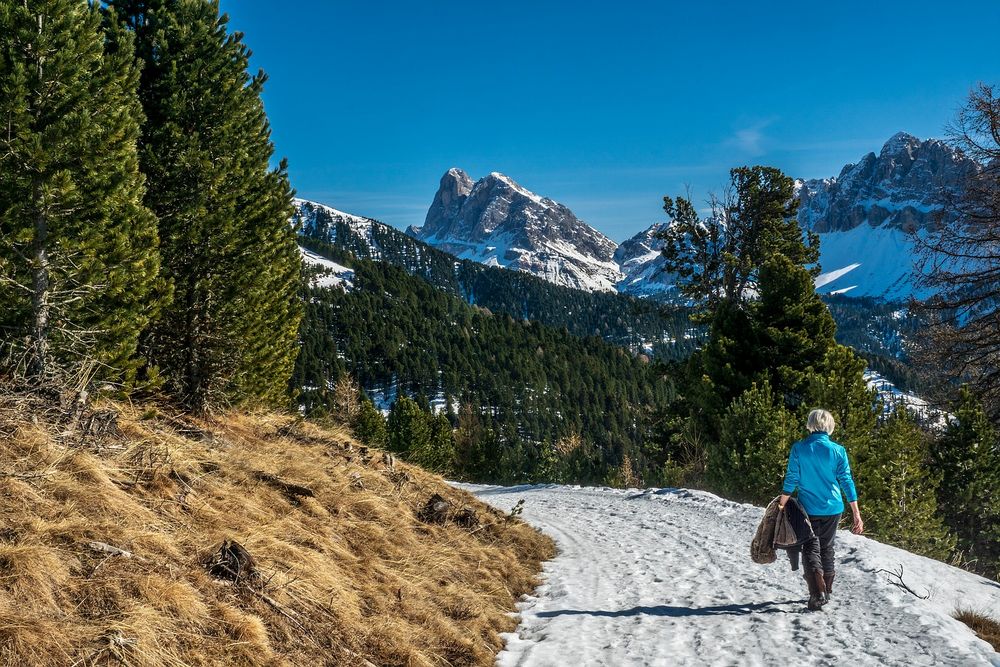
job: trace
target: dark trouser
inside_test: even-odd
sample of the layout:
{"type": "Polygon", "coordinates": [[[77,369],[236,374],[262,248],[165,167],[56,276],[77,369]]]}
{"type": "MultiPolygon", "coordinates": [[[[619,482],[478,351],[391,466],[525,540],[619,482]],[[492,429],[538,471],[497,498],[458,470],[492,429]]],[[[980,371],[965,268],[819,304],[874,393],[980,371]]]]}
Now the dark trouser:
{"type": "Polygon", "coordinates": [[[835,515],[815,516],[809,516],[815,537],[804,543],[802,549],[805,575],[818,571],[829,573],[835,571],[834,548],[837,527],[841,518],[840,514],[835,515]]]}

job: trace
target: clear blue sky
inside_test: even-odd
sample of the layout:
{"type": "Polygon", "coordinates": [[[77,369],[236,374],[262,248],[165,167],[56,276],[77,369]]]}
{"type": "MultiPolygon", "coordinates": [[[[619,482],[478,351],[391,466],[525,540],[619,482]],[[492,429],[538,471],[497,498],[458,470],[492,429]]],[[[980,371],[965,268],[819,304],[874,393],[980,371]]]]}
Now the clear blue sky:
{"type": "Polygon", "coordinates": [[[400,226],[422,223],[442,173],[456,165],[477,178],[501,170],[530,189],[568,205],[577,215],[619,242],[662,217],[661,197],[690,189],[699,203],[724,185],[730,166],[768,163],[803,178],[832,176],[899,130],[938,138],[976,81],[1000,82],[1000,3],[995,0],[937,2],[881,0],[828,2],[592,1],[421,2],[222,0],[222,6],[254,52],[253,63],[270,74],[265,99],[279,156],[286,156],[298,195],[400,226]]]}

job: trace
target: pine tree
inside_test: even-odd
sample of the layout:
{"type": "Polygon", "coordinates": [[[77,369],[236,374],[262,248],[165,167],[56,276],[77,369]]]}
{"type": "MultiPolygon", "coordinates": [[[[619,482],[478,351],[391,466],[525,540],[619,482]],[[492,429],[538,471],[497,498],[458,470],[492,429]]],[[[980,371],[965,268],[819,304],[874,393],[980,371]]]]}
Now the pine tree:
{"type": "Polygon", "coordinates": [[[240,33],[229,33],[215,0],[113,0],[108,4],[120,23],[136,34],[138,55],[143,65],[140,94],[147,118],[142,137],[141,166],[152,184],[145,201],[159,216],[163,270],[176,287],[173,303],[150,329],[144,347],[151,360],[161,368],[169,386],[190,409],[202,410],[212,403],[253,399],[274,403],[285,399],[297,349],[296,340],[302,307],[298,294],[301,264],[290,219],[292,196],[284,162],[276,169],[269,167],[274,150],[260,94],[267,77],[261,72],[251,77],[247,72],[249,53],[240,33]]]}
{"type": "Polygon", "coordinates": [[[859,496],[863,503],[866,519],[866,531],[877,539],[932,558],[944,559],[951,555],[956,541],[944,525],[937,509],[936,491],[939,481],[927,466],[929,453],[927,438],[903,408],[899,408],[878,426],[874,435],[874,443],[871,455],[857,464],[866,473],[857,480],[859,496]]]}
{"type": "MultiPolygon", "coordinates": [[[[756,353],[766,362],[759,375],[769,378],[770,384],[789,407],[798,407],[805,398],[808,374],[812,371],[822,367],[827,358],[827,352],[836,345],[835,337],[836,325],[827,307],[816,293],[812,276],[808,270],[781,254],[775,254],[760,268],[759,289],[759,300],[753,304],[752,313],[753,326],[757,331],[755,338],[759,349],[756,353]]],[[[859,370],[856,377],[862,378],[859,370]]]]}
{"type": "Polygon", "coordinates": [[[486,480],[488,463],[485,450],[485,442],[491,437],[486,432],[482,417],[472,402],[471,394],[466,393],[463,397],[459,406],[457,427],[454,434],[455,450],[455,456],[454,465],[456,474],[463,480],[486,480]]]}
{"type": "Polygon", "coordinates": [[[959,548],[967,561],[973,562],[978,570],[994,576],[1000,571],[1000,454],[1000,434],[991,424],[979,402],[968,388],[963,386],[953,418],[944,434],[932,444],[931,455],[933,469],[941,475],[941,482],[938,488],[938,505],[945,522],[957,535],[959,548]]]}
{"type": "MultiPolygon", "coordinates": [[[[678,288],[697,305],[706,308],[709,316],[723,303],[740,306],[753,299],[760,269],[774,254],[782,254],[799,266],[811,265],[818,260],[818,237],[811,233],[804,236],[795,218],[798,202],[794,194],[794,181],[776,168],[763,166],[732,168],[728,198],[724,201],[713,200],[712,213],[707,219],[700,219],[690,199],[664,197],[664,209],[673,223],[662,232],[666,270],[678,275],[678,288]]],[[[810,272],[818,274],[818,267],[813,267],[810,272]]]]}
{"type": "Polygon", "coordinates": [[[801,437],[799,420],[781,403],[766,380],[760,385],[754,385],[730,404],[723,414],[718,442],[709,444],[707,460],[707,478],[719,492],[729,497],[764,505],[780,492],[791,444],[801,437]]]}
{"type": "Polygon", "coordinates": [[[539,444],[538,463],[534,473],[533,481],[539,483],[558,483],[562,481],[562,471],[561,462],[555,448],[552,443],[546,440],[539,444]]]}
{"type": "Polygon", "coordinates": [[[132,381],[138,364],[135,353],[140,332],[157,313],[166,290],[159,279],[156,219],[142,203],[143,179],[139,172],[136,147],[141,111],[136,94],[138,77],[130,39],[122,36],[106,42],[97,6],[82,0],[28,0],[0,3],[0,117],[4,122],[0,140],[0,275],[0,327],[13,359],[36,378],[51,374],[60,366],[77,364],[84,358],[98,362],[97,376],[114,381],[132,381]]]}
{"type": "Polygon", "coordinates": [[[430,427],[430,434],[425,448],[410,452],[409,459],[427,469],[443,474],[450,474],[454,468],[455,450],[453,430],[450,422],[444,414],[434,415],[428,414],[427,416],[430,427]]]}
{"type": "Polygon", "coordinates": [[[882,406],[877,400],[875,392],[867,386],[863,374],[866,364],[853,350],[841,345],[836,345],[828,349],[824,362],[807,377],[807,400],[803,403],[800,417],[804,420],[808,410],[818,407],[828,410],[834,416],[836,429],[833,439],[846,448],[852,465],[853,474],[860,490],[867,488],[869,475],[877,482],[878,475],[879,454],[874,448],[874,434],[882,406]]]}
{"type": "Polygon", "coordinates": [[[815,292],[813,280],[818,249],[816,238],[804,239],[793,217],[790,180],[774,170],[758,168],[733,171],[734,200],[717,210],[714,219],[698,222],[687,202],[673,208],[682,220],[668,236],[668,264],[679,269],[699,253],[681,253],[685,245],[719,244],[718,256],[707,272],[687,269],[688,291],[711,308],[709,341],[688,363],[680,401],[671,422],[669,473],[688,477],[705,459],[707,481],[715,488],[736,497],[767,501],[778,488],[773,478],[785,469],[781,459],[800,434],[798,426],[812,407],[831,409],[838,422],[838,437],[852,455],[865,463],[857,470],[862,477],[874,475],[886,452],[872,448],[877,406],[863,379],[864,361],[835,342],[836,325],[826,305],[815,292]]]}
{"type": "Polygon", "coordinates": [[[426,451],[430,449],[431,439],[431,427],[428,416],[412,398],[402,396],[393,405],[387,421],[388,439],[388,446],[391,451],[407,455],[411,452],[426,451]]]}
{"type": "Polygon", "coordinates": [[[699,433],[707,442],[717,442],[721,415],[728,405],[756,382],[768,381],[772,391],[793,406],[800,402],[805,372],[820,360],[833,341],[834,322],[814,290],[811,279],[817,268],[805,268],[818,258],[818,242],[813,235],[804,238],[795,219],[796,206],[792,180],[775,168],[747,167],[731,170],[731,199],[717,204],[711,218],[699,221],[689,201],[665,199],[667,212],[679,220],[666,231],[664,252],[669,270],[679,273],[683,289],[705,310],[702,317],[711,323],[708,341],[688,362],[686,387],[681,391],[694,424],[682,424],[679,432],[699,433]],[[694,268],[693,264],[711,257],[707,268],[694,268]]]}
{"type": "Polygon", "coordinates": [[[370,400],[362,400],[360,407],[351,425],[355,435],[364,445],[380,448],[386,447],[388,436],[385,418],[370,400]]]}

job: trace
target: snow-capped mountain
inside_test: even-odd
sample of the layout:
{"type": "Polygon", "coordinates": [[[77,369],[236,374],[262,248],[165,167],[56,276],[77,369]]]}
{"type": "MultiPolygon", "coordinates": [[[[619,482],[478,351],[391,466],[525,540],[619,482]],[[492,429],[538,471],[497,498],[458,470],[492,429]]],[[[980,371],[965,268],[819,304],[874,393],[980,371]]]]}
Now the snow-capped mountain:
{"type": "Polygon", "coordinates": [[[378,246],[374,236],[374,226],[383,224],[371,219],[347,213],[319,203],[297,198],[294,202],[295,210],[292,221],[305,236],[333,243],[338,240],[338,235],[347,233],[370,248],[371,254],[377,258],[378,246]]]}
{"type": "Polygon", "coordinates": [[[817,286],[821,292],[878,297],[893,300],[928,296],[914,282],[912,274],[914,249],[909,233],[915,231],[922,233],[940,224],[950,224],[955,217],[946,204],[961,195],[964,183],[979,170],[979,165],[942,141],[933,139],[922,141],[901,131],[887,141],[878,155],[870,152],[855,164],[847,164],[836,178],[806,180],[797,183],[801,205],[797,218],[804,228],[817,232],[820,237],[821,264],[825,272],[817,286]]]}
{"type": "Polygon", "coordinates": [[[658,222],[622,243],[615,252],[614,259],[619,265],[624,277],[617,285],[618,290],[623,293],[639,297],[649,297],[668,298],[673,294],[674,276],[665,270],[665,260],[661,252],[665,242],[657,236],[669,226],[669,222],[658,222]]]}
{"type": "Polygon", "coordinates": [[[946,215],[942,208],[947,199],[961,195],[964,182],[977,171],[977,163],[938,139],[922,140],[900,131],[886,142],[878,155],[871,151],[855,164],[845,165],[837,177],[798,182],[800,203],[798,218],[803,227],[819,233],[846,232],[860,226],[899,228],[905,231],[931,227],[946,215]]]}
{"type": "MultiPolygon", "coordinates": [[[[961,194],[964,182],[979,169],[978,164],[938,139],[922,141],[901,131],[889,139],[878,154],[868,153],[858,163],[845,165],[838,177],[796,182],[797,193],[801,203],[797,219],[804,228],[819,233],[822,273],[817,280],[817,289],[822,293],[877,297],[889,300],[903,300],[928,296],[913,280],[913,243],[908,234],[912,231],[925,231],[938,224],[948,224],[954,220],[946,204],[961,194]]],[[[659,246],[651,236],[663,223],[650,228],[623,244],[616,256],[628,276],[619,286],[622,291],[638,295],[661,295],[669,285],[670,276],[662,272],[663,259],[651,251],[659,246]],[[626,246],[637,248],[632,252],[623,252],[626,246]]]]}
{"type": "Polygon", "coordinates": [[[560,285],[595,291],[613,291],[623,277],[614,256],[617,246],[613,241],[580,220],[564,205],[529,191],[505,175],[495,172],[475,182],[462,169],[452,168],[445,173],[422,227],[411,227],[406,231],[412,236],[460,258],[528,272],[560,285]]]}
{"type": "MultiPolygon", "coordinates": [[[[846,165],[837,177],[796,182],[800,206],[798,218],[804,228],[819,233],[822,273],[817,280],[817,289],[823,293],[900,300],[929,296],[914,282],[912,230],[921,232],[953,221],[947,203],[961,194],[964,182],[981,167],[941,140],[922,141],[901,131],[889,139],[878,154],[868,153],[856,163],[846,165]]],[[[529,191],[505,175],[495,172],[477,181],[456,167],[444,174],[422,227],[410,227],[406,234],[458,257],[485,264],[528,272],[555,284],[591,291],[616,291],[633,296],[667,300],[675,298],[674,277],[665,271],[658,234],[671,223],[658,222],[619,245],[576,217],[568,207],[529,191]]],[[[298,199],[296,219],[308,236],[334,241],[338,233],[351,236],[350,250],[373,259],[381,259],[378,238],[386,232],[378,222],[298,199]]],[[[415,246],[413,262],[420,263],[420,248],[415,246]]]]}

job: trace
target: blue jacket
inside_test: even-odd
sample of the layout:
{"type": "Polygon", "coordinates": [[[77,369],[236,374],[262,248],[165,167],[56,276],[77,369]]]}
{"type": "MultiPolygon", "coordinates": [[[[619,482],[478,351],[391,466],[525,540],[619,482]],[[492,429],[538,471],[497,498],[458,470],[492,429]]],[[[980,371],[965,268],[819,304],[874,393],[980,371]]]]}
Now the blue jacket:
{"type": "Polygon", "coordinates": [[[798,500],[810,516],[823,516],[841,514],[844,510],[843,494],[849,502],[858,500],[845,447],[831,440],[825,432],[816,432],[793,444],[789,457],[782,493],[790,494],[798,489],[798,500]]]}

